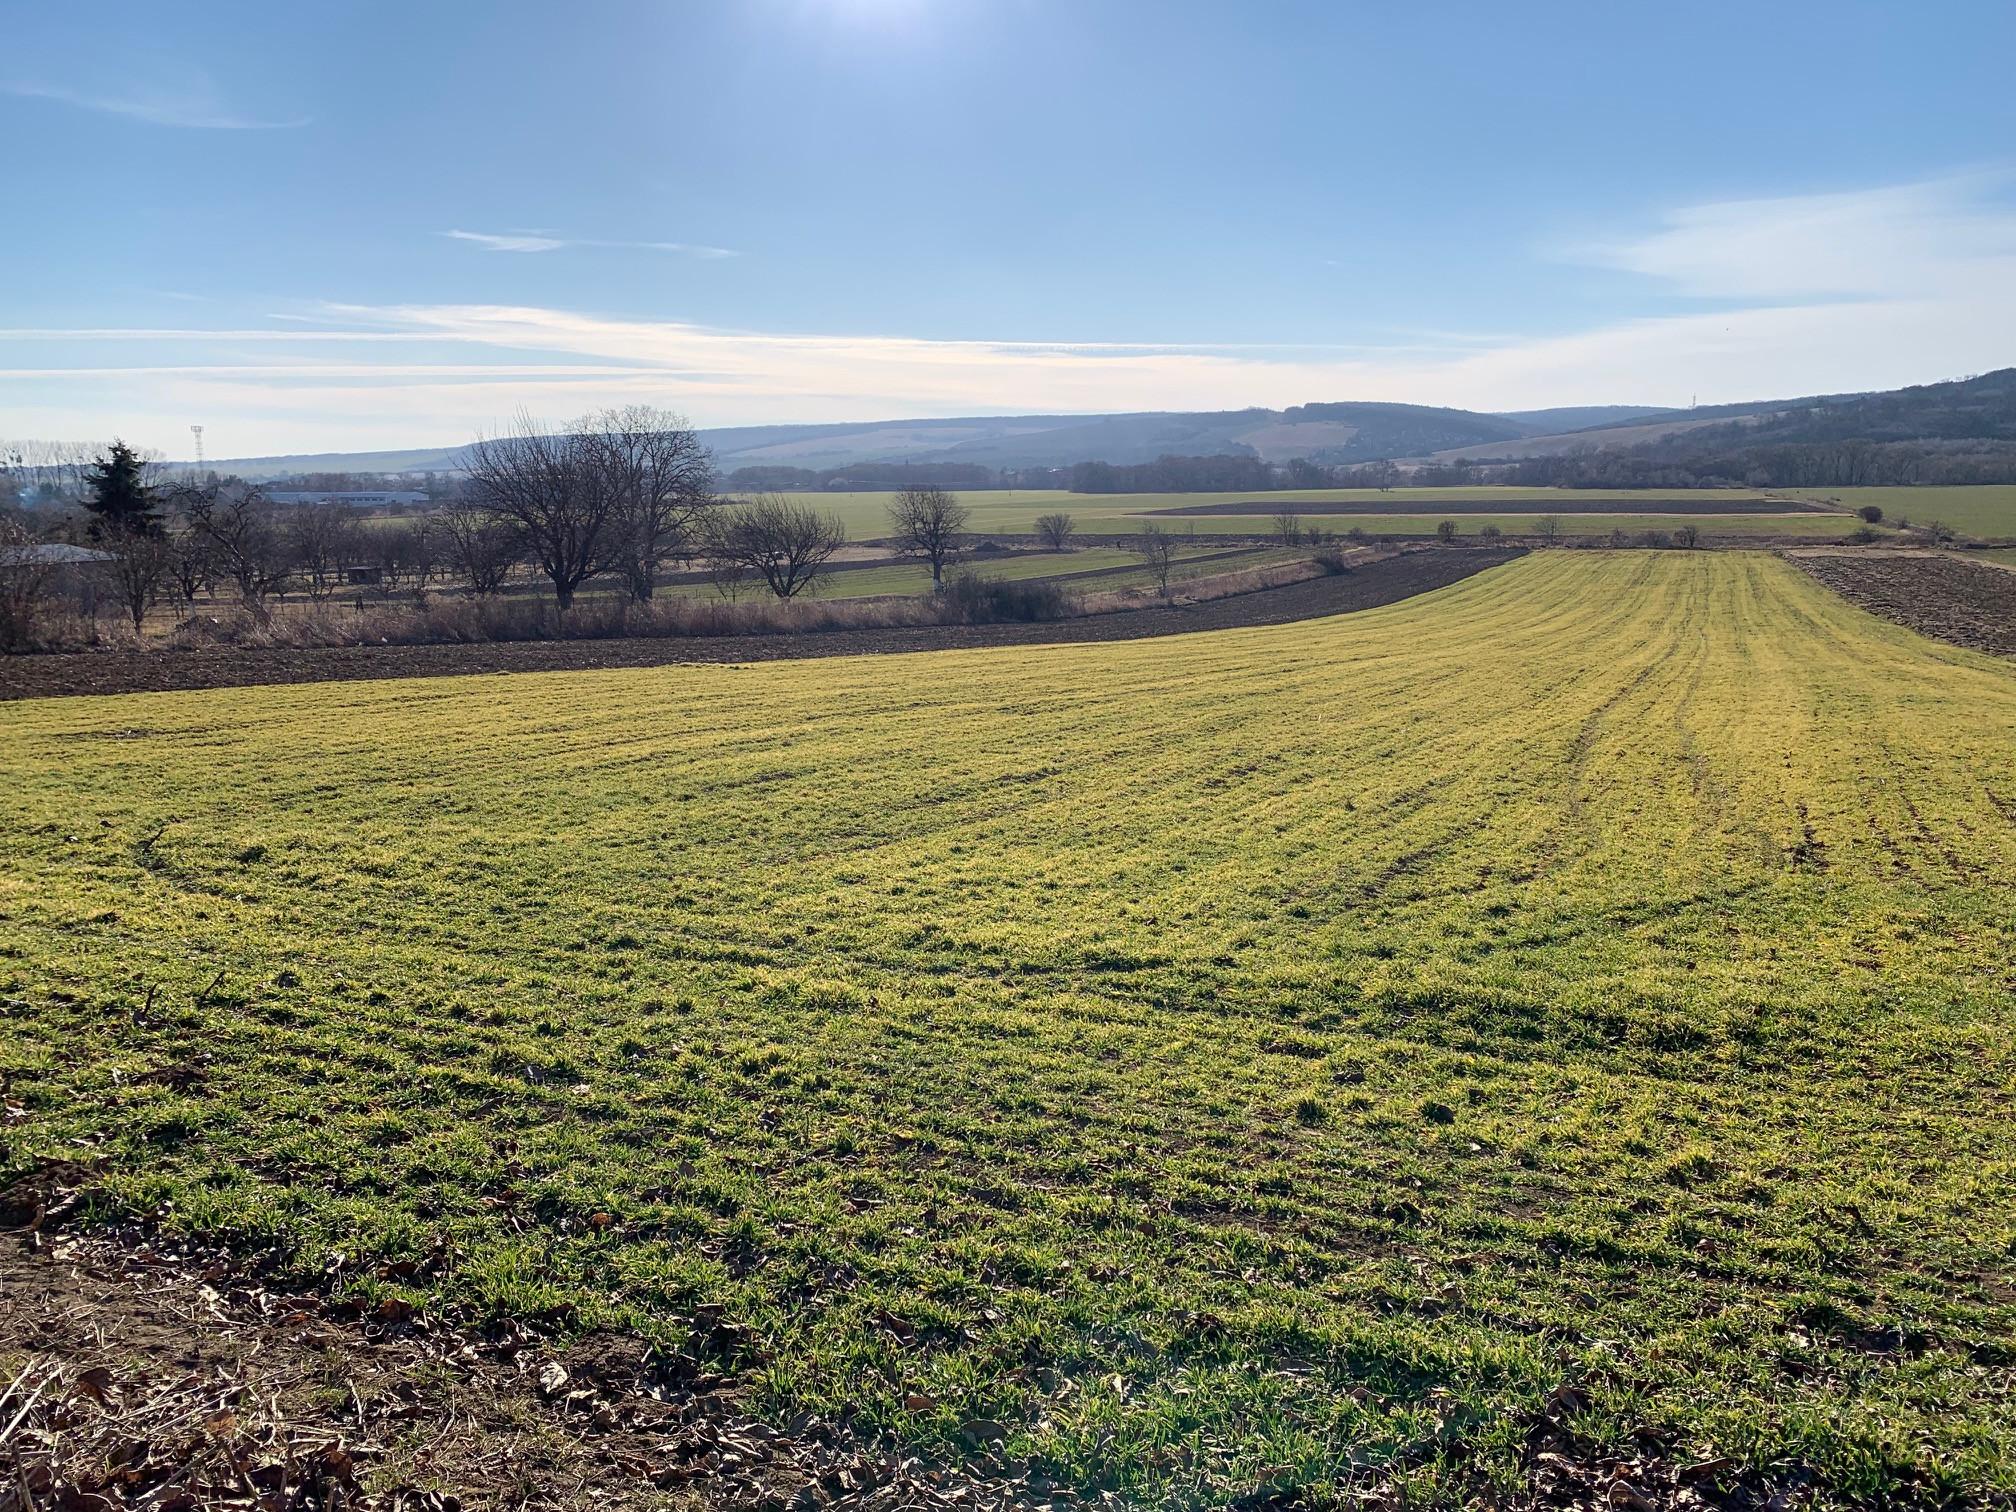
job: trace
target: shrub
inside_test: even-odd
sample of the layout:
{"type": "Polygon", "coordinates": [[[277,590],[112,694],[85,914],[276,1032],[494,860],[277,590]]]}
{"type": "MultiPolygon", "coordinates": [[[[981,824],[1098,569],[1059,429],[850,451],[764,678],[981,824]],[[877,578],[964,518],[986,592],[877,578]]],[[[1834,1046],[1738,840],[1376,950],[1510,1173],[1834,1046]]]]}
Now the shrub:
{"type": "Polygon", "coordinates": [[[1064,617],[1069,611],[1069,601],[1055,582],[1015,582],[990,579],[970,571],[954,575],[930,600],[934,615],[941,623],[976,624],[1052,620],[1064,617]]]}
{"type": "Polygon", "coordinates": [[[1326,575],[1341,575],[1349,572],[1351,568],[1345,550],[1332,546],[1314,552],[1311,558],[1326,575]]]}
{"type": "Polygon", "coordinates": [[[1058,552],[1066,549],[1076,532],[1075,518],[1066,512],[1043,514],[1035,522],[1035,532],[1040,543],[1048,549],[1058,552]]]}
{"type": "Polygon", "coordinates": [[[1880,523],[1884,516],[1884,511],[1877,505],[1863,505],[1857,511],[1858,517],[1870,526],[1880,523]]]}

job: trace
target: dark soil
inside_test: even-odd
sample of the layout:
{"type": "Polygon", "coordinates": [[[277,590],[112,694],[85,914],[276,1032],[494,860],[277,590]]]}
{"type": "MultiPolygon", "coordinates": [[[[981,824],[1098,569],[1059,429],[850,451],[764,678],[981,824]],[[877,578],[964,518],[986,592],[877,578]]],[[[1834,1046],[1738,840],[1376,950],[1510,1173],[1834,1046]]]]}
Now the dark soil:
{"type": "Polygon", "coordinates": [[[974,1512],[1082,1504],[981,1442],[959,1470],[937,1470],[833,1421],[806,1416],[780,1428],[747,1415],[738,1383],[693,1356],[655,1352],[638,1338],[605,1334],[548,1336],[517,1325],[456,1331],[391,1295],[368,1310],[321,1287],[299,1290],[262,1278],[255,1264],[132,1231],[71,1235],[46,1217],[35,1230],[0,1230],[0,1447],[0,1512],[188,1512],[225,1507],[264,1512],[451,1512],[464,1508],[565,1509],[710,1508],[970,1509],[974,1512]]]}
{"type": "Polygon", "coordinates": [[[1522,550],[1461,547],[1410,551],[1331,576],[1193,605],[1128,611],[1044,623],[866,629],[707,638],[656,638],[403,646],[354,646],[280,650],[221,647],[197,651],[55,653],[0,657],[0,700],[81,694],[104,694],[288,683],[488,673],[630,668],[694,662],[723,663],[985,647],[1127,640],[1226,628],[1278,624],[1376,607],[1442,587],[1524,554],[1522,550]]]}
{"type": "Polygon", "coordinates": [[[1752,498],[1727,499],[1711,495],[1656,498],[1593,495],[1568,499],[1525,499],[1411,500],[1403,490],[1379,500],[1248,500],[1226,503],[1168,507],[1139,511],[1143,515],[1180,516],[1270,516],[1285,512],[1301,515],[1326,515],[1601,514],[1724,515],[1817,513],[1832,514],[1839,512],[1805,501],[1752,498]]]}
{"type": "Polygon", "coordinates": [[[2016,656],[2016,572],[1942,555],[1865,554],[1794,554],[1790,559],[1811,576],[1868,611],[1952,644],[2006,656],[2016,656]]]}
{"type": "MultiPolygon", "coordinates": [[[[475,1512],[475,1508],[804,1512],[1010,1512],[1121,1507],[1113,1493],[1062,1486],[1004,1450],[1005,1424],[976,1420],[964,1426],[955,1461],[935,1466],[839,1421],[807,1415],[776,1425],[749,1413],[740,1381],[716,1368],[725,1319],[689,1318],[692,1353],[658,1351],[632,1335],[556,1334],[513,1323],[460,1329],[399,1298],[400,1273],[379,1269],[380,1299],[368,1307],[345,1297],[340,1273],[293,1285],[260,1261],[134,1228],[70,1230],[93,1175],[73,1162],[44,1162],[0,1195],[0,1512],[475,1512]]],[[[1790,1464],[1763,1475],[1729,1459],[1704,1458],[1644,1427],[1622,1451],[1584,1439],[1577,1430],[1588,1401],[1565,1383],[1524,1427],[1523,1488],[1512,1496],[1457,1493],[1466,1507],[1794,1509],[1815,1501],[1813,1478],[1790,1464]]],[[[1348,1504],[1399,1512],[1411,1501],[1370,1469],[1348,1504]]],[[[1261,1488],[1232,1506],[1310,1512],[1261,1488]]]]}

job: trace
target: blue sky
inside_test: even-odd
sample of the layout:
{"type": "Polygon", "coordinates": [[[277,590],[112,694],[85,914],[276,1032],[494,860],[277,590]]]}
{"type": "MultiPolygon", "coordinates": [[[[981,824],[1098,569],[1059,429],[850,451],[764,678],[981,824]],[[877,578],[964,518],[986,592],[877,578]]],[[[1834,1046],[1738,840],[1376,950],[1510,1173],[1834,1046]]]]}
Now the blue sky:
{"type": "Polygon", "coordinates": [[[1515,409],[1561,403],[1714,401],[1926,381],[2016,362],[2016,8],[2007,4],[1481,5],[1054,0],[499,0],[484,4],[146,5],[1,0],[0,436],[90,439],[117,433],[182,456],[190,422],[205,423],[212,456],[453,443],[522,409],[558,419],[610,401],[649,399],[710,425],[963,413],[1229,407],[1353,398],[1515,409]]]}

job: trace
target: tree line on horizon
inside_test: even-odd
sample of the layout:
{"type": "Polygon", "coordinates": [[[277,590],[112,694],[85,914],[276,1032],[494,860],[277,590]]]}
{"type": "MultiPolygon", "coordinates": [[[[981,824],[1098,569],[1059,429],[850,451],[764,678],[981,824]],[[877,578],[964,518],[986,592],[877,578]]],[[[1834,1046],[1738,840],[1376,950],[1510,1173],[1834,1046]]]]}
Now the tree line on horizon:
{"type": "MultiPolygon", "coordinates": [[[[646,405],[600,411],[557,430],[524,417],[510,430],[472,443],[466,475],[425,511],[367,529],[360,511],[338,498],[279,504],[268,489],[235,476],[166,472],[160,461],[117,439],[101,452],[79,447],[38,459],[32,478],[41,503],[75,507],[54,532],[80,551],[53,557],[25,514],[0,514],[0,585],[7,593],[0,620],[27,622],[31,603],[59,570],[89,564],[139,632],[150,606],[228,592],[263,624],[273,599],[297,588],[318,602],[365,581],[390,593],[404,583],[423,596],[434,583],[457,582],[473,598],[495,598],[524,568],[545,579],[562,614],[591,579],[614,579],[628,603],[648,606],[669,567],[700,568],[724,599],[755,583],[782,601],[810,590],[848,539],[838,515],[774,492],[741,498],[719,492],[712,458],[683,418],[646,405]]],[[[946,570],[970,554],[969,510],[948,490],[916,485],[894,492],[887,507],[887,549],[928,567],[934,595],[947,592],[946,570]]],[[[1038,520],[1035,534],[1050,549],[1066,550],[1077,528],[1061,511],[1038,520]]],[[[1003,604],[967,605],[967,612],[1000,613],[1003,604]]]]}

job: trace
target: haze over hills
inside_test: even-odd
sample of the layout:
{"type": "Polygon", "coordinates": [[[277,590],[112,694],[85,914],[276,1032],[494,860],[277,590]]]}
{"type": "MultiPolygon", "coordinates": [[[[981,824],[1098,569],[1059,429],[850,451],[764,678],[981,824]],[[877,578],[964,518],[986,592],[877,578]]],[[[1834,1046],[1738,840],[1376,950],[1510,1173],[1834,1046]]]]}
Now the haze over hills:
{"type": "MultiPolygon", "coordinates": [[[[1456,409],[1366,402],[1339,402],[1228,411],[961,417],[836,424],[750,426],[704,430],[700,434],[725,472],[752,465],[828,469],[871,463],[958,463],[998,468],[1061,467],[1092,460],[1131,465],[1166,455],[1239,455],[1274,462],[1299,457],[1326,463],[1350,463],[1418,455],[1449,448],[1511,441],[1536,434],[1669,412],[1640,406],[1575,407],[1495,415],[1456,409]]],[[[311,472],[451,472],[461,469],[467,446],[377,452],[308,454],[222,459],[214,465],[252,477],[311,472]]]]}
{"type": "Polygon", "coordinates": [[[1643,449],[1658,456],[1671,457],[1762,445],[1811,445],[1852,440],[1879,443],[2016,440],[2016,368],[2007,368],[1962,379],[1874,393],[1839,393],[1773,401],[1712,406],[1620,419],[1502,442],[1486,442],[1437,452],[1433,460],[1496,460],[1553,456],[1596,450],[1643,449]]]}
{"type": "MultiPolygon", "coordinates": [[[[746,468],[794,468],[827,473],[873,464],[960,464],[995,469],[1061,468],[1091,461],[1133,466],[1167,456],[1238,456],[1276,464],[1299,458],[1331,466],[1388,460],[1519,460],[1652,449],[1662,457],[1741,446],[1839,441],[2016,440],[2016,368],[1971,378],[1877,393],[1820,395],[1680,410],[1625,405],[1568,407],[1500,414],[1374,402],[1318,402],[1283,409],[907,419],[856,423],[736,427],[700,431],[724,475],[746,468]]],[[[317,472],[396,473],[456,472],[462,468],[467,446],[224,459],[214,465],[253,478],[317,472]]]]}

